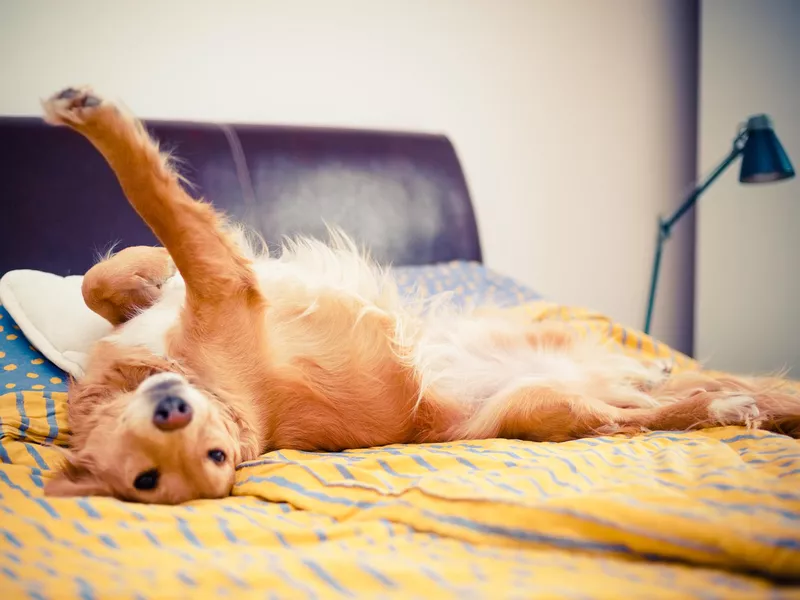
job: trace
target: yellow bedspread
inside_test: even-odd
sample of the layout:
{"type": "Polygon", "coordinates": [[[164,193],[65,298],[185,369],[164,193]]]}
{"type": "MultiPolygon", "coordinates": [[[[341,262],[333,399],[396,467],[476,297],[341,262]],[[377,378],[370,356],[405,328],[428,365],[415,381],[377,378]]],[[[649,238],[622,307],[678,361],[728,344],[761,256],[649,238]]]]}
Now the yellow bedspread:
{"type": "MultiPolygon", "coordinates": [[[[16,389],[1,396],[0,481],[0,598],[341,598],[800,598],[800,444],[787,437],[734,427],[691,433],[654,433],[633,438],[609,437],[558,444],[538,444],[504,440],[380,448],[339,453],[273,452],[240,467],[233,496],[223,501],[201,501],[178,507],[132,505],[110,499],[45,499],[41,487],[59,456],[42,442],[66,443],[65,393],[16,389]]],[[[677,368],[695,368],[691,360],[596,314],[539,303],[524,308],[532,319],[567,319],[577,327],[597,329],[639,356],[672,358],[677,368]]]]}

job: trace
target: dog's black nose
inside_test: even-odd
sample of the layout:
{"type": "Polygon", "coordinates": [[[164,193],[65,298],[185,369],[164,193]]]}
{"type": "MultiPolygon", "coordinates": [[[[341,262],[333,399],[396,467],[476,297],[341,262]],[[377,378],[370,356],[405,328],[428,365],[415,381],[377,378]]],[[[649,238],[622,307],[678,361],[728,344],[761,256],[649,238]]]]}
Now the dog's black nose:
{"type": "Polygon", "coordinates": [[[167,395],[157,403],[153,416],[153,422],[155,426],[163,431],[172,431],[180,429],[188,425],[192,418],[192,408],[186,401],[179,397],[174,395],[167,395]]]}

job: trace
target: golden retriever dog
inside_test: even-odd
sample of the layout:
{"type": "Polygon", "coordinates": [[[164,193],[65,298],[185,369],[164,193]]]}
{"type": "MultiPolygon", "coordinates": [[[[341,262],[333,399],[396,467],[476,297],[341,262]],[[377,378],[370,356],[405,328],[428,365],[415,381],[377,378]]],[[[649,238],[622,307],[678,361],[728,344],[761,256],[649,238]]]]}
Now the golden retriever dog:
{"type": "Polygon", "coordinates": [[[174,504],[201,498],[221,498],[231,493],[236,465],[275,449],[331,451],[387,445],[504,437],[534,441],[562,441],[595,435],[733,425],[757,426],[800,435],[800,398],[781,392],[779,380],[714,377],[699,373],[671,376],[656,365],[643,364],[598,341],[552,324],[530,324],[503,311],[479,313],[445,309],[421,310],[421,302],[402,299],[390,273],[369,261],[344,235],[333,234],[331,244],[303,238],[286,244],[278,257],[258,251],[209,204],[191,197],[168,160],[140,122],[86,88],[68,88],[43,103],[47,122],[72,128],[89,140],[111,165],[128,200],[165,248],[130,247],[97,264],[86,275],[82,290],[88,306],[116,326],[110,335],[95,345],[84,377],[70,384],[68,407],[73,442],[64,468],[45,485],[48,496],[105,495],[136,502],[174,504]]]}

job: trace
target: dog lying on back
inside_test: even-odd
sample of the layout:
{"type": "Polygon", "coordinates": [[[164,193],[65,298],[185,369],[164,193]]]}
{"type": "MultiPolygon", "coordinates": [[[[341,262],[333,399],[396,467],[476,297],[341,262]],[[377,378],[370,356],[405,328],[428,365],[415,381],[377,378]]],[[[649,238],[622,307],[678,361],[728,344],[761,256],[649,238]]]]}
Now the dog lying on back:
{"type": "Polygon", "coordinates": [[[273,449],[336,450],[387,445],[504,437],[536,441],[560,441],[611,433],[737,425],[759,426],[800,436],[800,398],[780,392],[779,380],[715,377],[697,373],[668,377],[662,369],[640,363],[599,342],[550,324],[531,325],[502,312],[483,314],[420,310],[419,304],[402,299],[390,275],[364,257],[344,235],[334,234],[330,245],[304,238],[287,245],[278,258],[257,251],[207,203],[191,198],[141,123],[88,89],[69,88],[43,103],[47,122],[70,127],[87,138],[109,162],[131,204],[165,246],[128,248],[94,266],[86,275],[82,289],[87,306],[116,326],[111,335],[95,344],[84,378],[71,384],[68,405],[73,444],[66,465],[44,488],[49,496],[108,495],[131,501],[173,504],[200,498],[221,498],[231,493],[236,465],[273,449]]]}

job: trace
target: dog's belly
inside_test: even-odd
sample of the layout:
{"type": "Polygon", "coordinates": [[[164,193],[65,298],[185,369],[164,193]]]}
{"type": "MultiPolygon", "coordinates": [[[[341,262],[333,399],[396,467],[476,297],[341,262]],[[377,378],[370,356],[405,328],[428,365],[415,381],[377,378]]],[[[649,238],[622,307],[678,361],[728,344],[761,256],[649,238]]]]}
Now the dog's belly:
{"type": "Polygon", "coordinates": [[[466,402],[482,402],[507,389],[544,384],[556,380],[562,383],[581,380],[586,376],[583,369],[567,352],[549,351],[545,352],[528,345],[518,324],[498,318],[485,318],[453,316],[443,319],[431,319],[421,334],[415,350],[414,365],[421,379],[423,389],[431,389],[440,395],[466,402]]]}
{"type": "Polygon", "coordinates": [[[646,366],[633,358],[610,350],[593,340],[570,336],[561,342],[549,327],[527,326],[519,321],[496,316],[454,315],[443,319],[435,317],[428,321],[420,333],[413,357],[413,364],[418,374],[423,392],[430,390],[437,396],[468,403],[482,403],[498,397],[504,397],[520,389],[557,389],[564,393],[580,396],[589,394],[603,401],[613,401],[623,396],[630,406],[652,406],[657,404],[637,389],[664,376],[661,370],[646,366]]]}

